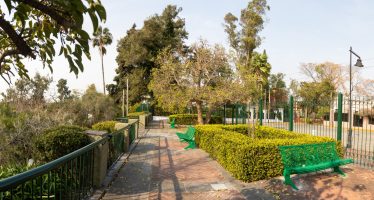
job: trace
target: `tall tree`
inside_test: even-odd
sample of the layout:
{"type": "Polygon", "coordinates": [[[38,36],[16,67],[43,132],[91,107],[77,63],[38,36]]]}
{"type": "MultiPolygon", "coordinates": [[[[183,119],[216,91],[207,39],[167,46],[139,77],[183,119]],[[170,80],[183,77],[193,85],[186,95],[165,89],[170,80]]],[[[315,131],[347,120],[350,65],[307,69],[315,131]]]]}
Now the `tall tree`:
{"type": "Polygon", "coordinates": [[[110,45],[112,42],[112,34],[110,33],[108,28],[104,28],[104,30],[100,25],[95,33],[94,31],[93,37],[94,36],[93,40],[93,44],[94,48],[96,45],[99,49],[100,56],[101,58],[102,69],[103,87],[103,91],[105,95],[106,93],[105,79],[104,70],[103,57],[106,53],[106,49],[105,46],[110,45]]]}
{"type": "Polygon", "coordinates": [[[98,22],[106,19],[106,11],[99,0],[72,0],[68,1],[64,0],[4,0],[7,10],[0,9],[0,75],[8,84],[11,79],[10,77],[16,72],[22,77],[24,76],[28,77],[28,71],[22,60],[27,57],[34,59],[38,58],[53,71],[52,66],[53,59],[56,55],[55,45],[58,40],[60,48],[59,55],[63,54],[69,64],[70,70],[76,74],[83,70],[82,59],[82,54],[85,54],[87,58],[90,58],[89,47],[89,34],[82,28],[86,14],[89,15],[91,22],[92,20],[94,31],[98,26],[98,22]]]}
{"type": "Polygon", "coordinates": [[[130,91],[133,90],[140,91],[136,94],[128,96],[131,104],[141,101],[142,96],[153,94],[147,89],[149,85],[151,70],[160,66],[155,61],[158,54],[161,50],[167,47],[174,49],[184,47],[184,41],[188,35],[185,29],[185,21],[177,15],[183,10],[169,4],[164,10],[161,15],[156,14],[144,21],[144,26],[138,30],[135,24],[119,42],[117,46],[118,55],[116,59],[118,66],[116,70],[117,75],[114,79],[116,84],[108,85],[108,90],[111,96],[115,97],[116,101],[120,102],[122,89],[126,89],[126,79],[129,78],[129,83],[130,91]],[[141,75],[134,78],[133,74],[141,75]]]}
{"type": "MultiPolygon", "coordinates": [[[[238,23],[239,19],[231,13],[226,14],[225,19],[225,30],[228,35],[229,42],[231,47],[235,50],[236,54],[236,64],[243,77],[246,74],[253,73],[253,71],[257,71],[256,66],[251,63],[255,60],[253,57],[259,57],[258,53],[254,53],[254,51],[261,43],[261,39],[258,33],[263,30],[263,26],[265,21],[265,14],[270,8],[267,4],[267,0],[253,0],[248,3],[246,8],[241,11],[240,20],[238,23]],[[242,30],[236,30],[239,26],[242,30]]],[[[268,76],[269,72],[264,73],[256,75],[261,77],[260,79],[266,80],[268,76]]]]}
{"type": "Polygon", "coordinates": [[[71,92],[72,91],[68,88],[67,84],[67,80],[65,79],[60,79],[57,84],[56,87],[57,85],[57,90],[59,95],[58,96],[59,100],[62,101],[66,99],[70,98],[71,92]]]}
{"type": "Polygon", "coordinates": [[[152,74],[152,79],[149,87],[153,92],[160,106],[170,112],[177,112],[183,110],[189,105],[195,106],[198,114],[198,124],[204,124],[202,113],[204,107],[207,108],[206,119],[205,123],[209,123],[212,112],[219,106],[227,102],[237,102],[246,97],[245,94],[246,92],[245,87],[238,83],[234,71],[230,68],[227,56],[222,46],[209,46],[206,42],[202,41],[191,46],[189,53],[187,53],[182,50],[175,52],[169,49],[163,50],[156,60],[161,68],[154,68],[152,74]]]}

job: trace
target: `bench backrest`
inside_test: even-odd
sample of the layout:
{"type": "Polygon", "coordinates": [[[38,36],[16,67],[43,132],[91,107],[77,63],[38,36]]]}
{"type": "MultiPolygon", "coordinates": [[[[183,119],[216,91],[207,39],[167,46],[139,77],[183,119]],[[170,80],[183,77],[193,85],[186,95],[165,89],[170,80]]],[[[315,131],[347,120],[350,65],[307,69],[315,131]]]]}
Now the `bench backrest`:
{"type": "Polygon", "coordinates": [[[339,159],[336,149],[335,142],[327,142],[329,143],[306,144],[301,145],[283,146],[279,147],[283,163],[285,168],[290,168],[301,167],[319,164],[319,163],[328,162],[334,161],[339,159]]]}
{"type": "Polygon", "coordinates": [[[195,128],[191,126],[188,126],[187,133],[186,134],[192,139],[194,136],[195,132],[195,128]]]}

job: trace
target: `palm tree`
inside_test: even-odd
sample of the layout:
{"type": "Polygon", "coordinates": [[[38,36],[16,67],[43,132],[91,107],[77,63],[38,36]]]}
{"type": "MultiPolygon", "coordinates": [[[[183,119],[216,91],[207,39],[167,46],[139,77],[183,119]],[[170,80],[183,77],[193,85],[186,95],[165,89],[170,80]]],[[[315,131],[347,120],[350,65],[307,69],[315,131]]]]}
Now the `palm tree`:
{"type": "Polygon", "coordinates": [[[101,58],[102,69],[103,85],[104,94],[106,94],[105,85],[104,70],[103,57],[106,53],[106,49],[105,47],[106,45],[110,45],[112,42],[112,34],[110,33],[108,28],[104,28],[104,30],[100,25],[98,28],[95,33],[94,31],[93,38],[93,46],[96,47],[96,45],[99,49],[100,54],[101,58]]]}

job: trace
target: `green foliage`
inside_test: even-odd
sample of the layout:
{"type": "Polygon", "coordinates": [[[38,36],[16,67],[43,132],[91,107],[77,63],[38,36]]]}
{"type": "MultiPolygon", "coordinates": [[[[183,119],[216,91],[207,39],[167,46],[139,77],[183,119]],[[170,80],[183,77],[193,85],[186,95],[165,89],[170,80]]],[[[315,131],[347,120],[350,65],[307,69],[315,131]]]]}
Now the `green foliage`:
{"type": "Polygon", "coordinates": [[[85,129],[77,126],[60,126],[58,127],[49,129],[39,136],[38,136],[34,142],[34,144],[38,152],[40,159],[47,162],[54,160],[68,154],[85,146],[91,143],[90,137],[84,133],[85,129]]]}
{"type": "Polygon", "coordinates": [[[116,70],[117,76],[113,79],[116,83],[108,86],[109,94],[115,98],[116,102],[120,102],[122,95],[122,89],[126,89],[126,78],[129,78],[129,100],[131,104],[141,101],[143,95],[153,95],[148,90],[148,86],[151,76],[150,76],[152,69],[160,67],[155,61],[158,54],[161,50],[167,47],[173,49],[179,48],[184,46],[184,41],[187,37],[188,34],[185,29],[185,21],[179,15],[182,9],[172,5],[168,5],[159,16],[159,14],[153,15],[144,21],[144,25],[141,29],[137,28],[135,24],[131,29],[127,31],[126,36],[120,39],[117,46],[118,55],[116,59],[119,67],[116,70]]]}
{"type": "Polygon", "coordinates": [[[337,142],[333,139],[325,137],[318,137],[305,134],[300,134],[268,127],[258,127],[254,133],[255,137],[252,138],[245,134],[245,131],[248,127],[248,125],[233,125],[229,126],[219,125],[200,125],[195,127],[196,131],[195,140],[199,147],[207,152],[215,159],[236,178],[248,182],[265,179],[282,175],[283,167],[278,147],[286,145],[306,144],[328,142],[336,142],[338,153],[342,156],[343,151],[340,142],[337,142]]]}
{"type": "Polygon", "coordinates": [[[82,55],[85,54],[87,58],[90,58],[89,43],[90,38],[88,33],[82,29],[85,19],[91,20],[93,26],[93,30],[97,30],[99,21],[106,21],[106,11],[99,0],[75,0],[67,1],[63,0],[45,1],[29,1],[5,0],[4,8],[1,9],[0,26],[0,49],[2,49],[0,63],[0,74],[5,74],[12,75],[15,70],[21,77],[28,77],[28,71],[25,66],[22,59],[26,57],[35,59],[39,58],[52,71],[52,63],[56,54],[64,56],[69,63],[70,71],[76,74],[83,70],[82,59],[82,55]],[[55,48],[57,42],[60,47],[59,52],[55,48]]]}
{"type": "Polygon", "coordinates": [[[100,122],[93,125],[92,124],[92,129],[94,130],[98,130],[107,131],[109,133],[113,133],[115,130],[115,124],[119,122],[116,121],[103,121],[105,122],[100,122]]]}
{"type": "Polygon", "coordinates": [[[0,180],[23,172],[28,170],[32,168],[32,166],[21,165],[3,166],[0,165],[0,180]]]}
{"type": "Polygon", "coordinates": [[[149,113],[147,112],[134,112],[132,113],[128,113],[128,117],[131,118],[139,118],[140,115],[144,115],[149,113]]]}
{"type": "Polygon", "coordinates": [[[65,79],[60,79],[57,84],[56,87],[57,85],[58,98],[60,101],[64,101],[62,100],[67,99],[71,97],[71,89],[70,91],[67,85],[67,80],[65,79]]]}
{"type": "MultiPolygon", "coordinates": [[[[175,123],[181,125],[193,125],[198,124],[198,115],[196,114],[175,114],[169,116],[169,121],[171,121],[174,119],[175,119],[175,123]]],[[[218,116],[212,116],[210,122],[210,124],[222,124],[222,117],[218,116]]],[[[203,118],[205,122],[206,116],[207,115],[203,115],[203,118]]]]}
{"type": "Polygon", "coordinates": [[[106,49],[105,46],[109,45],[113,42],[112,41],[113,38],[111,33],[110,33],[108,28],[102,28],[100,25],[97,30],[94,32],[93,37],[94,37],[92,41],[93,45],[93,47],[96,47],[96,45],[99,49],[102,65],[102,69],[103,85],[103,93],[106,94],[106,87],[105,82],[103,57],[106,53],[106,49]]]}
{"type": "Polygon", "coordinates": [[[44,99],[52,98],[46,96],[46,88],[50,86],[44,81],[49,79],[48,77],[36,76],[36,78],[30,80],[25,78],[16,81],[14,86],[8,89],[5,94],[1,94],[4,98],[0,103],[0,165],[24,165],[28,159],[33,158],[36,151],[30,139],[37,137],[47,129],[62,125],[76,125],[84,127],[91,127],[92,124],[102,121],[114,119],[120,110],[116,106],[113,100],[109,97],[97,92],[94,86],[90,86],[83,95],[75,93],[69,95],[69,98],[63,98],[63,101],[48,102],[44,99]]]}

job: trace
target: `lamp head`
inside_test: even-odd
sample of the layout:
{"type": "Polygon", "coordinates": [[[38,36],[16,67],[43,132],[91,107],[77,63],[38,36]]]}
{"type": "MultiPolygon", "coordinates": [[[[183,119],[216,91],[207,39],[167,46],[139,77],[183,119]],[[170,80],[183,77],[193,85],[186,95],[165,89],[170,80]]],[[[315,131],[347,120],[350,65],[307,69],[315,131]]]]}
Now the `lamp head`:
{"type": "Polygon", "coordinates": [[[362,61],[359,57],[359,59],[357,59],[357,61],[355,65],[354,66],[360,67],[364,67],[363,63],[362,65],[362,61]]]}

